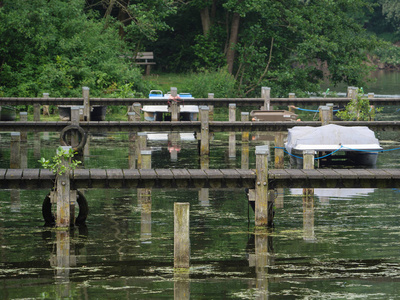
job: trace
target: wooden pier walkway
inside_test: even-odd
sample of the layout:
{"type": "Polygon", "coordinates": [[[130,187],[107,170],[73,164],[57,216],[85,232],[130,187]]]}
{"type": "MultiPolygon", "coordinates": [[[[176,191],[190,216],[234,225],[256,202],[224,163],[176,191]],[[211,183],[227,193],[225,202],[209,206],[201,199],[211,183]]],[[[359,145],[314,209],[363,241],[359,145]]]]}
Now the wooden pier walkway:
{"type": "MultiPolygon", "coordinates": [[[[213,189],[226,188],[254,188],[256,184],[256,170],[232,169],[207,169],[203,170],[197,169],[75,169],[71,175],[71,189],[101,188],[209,188],[213,189]]],[[[400,188],[400,170],[396,169],[272,169],[268,171],[268,189],[283,188],[400,188]]],[[[50,170],[44,169],[0,169],[0,189],[52,189],[55,176],[50,170]]]]}
{"type": "MultiPolygon", "coordinates": [[[[154,121],[150,122],[146,121],[84,121],[78,124],[88,133],[120,132],[201,132],[201,121],[154,121]]],[[[282,122],[260,121],[254,122],[248,121],[244,122],[238,121],[209,121],[209,132],[263,132],[268,131],[272,132],[285,131],[295,126],[321,126],[321,121],[300,121],[296,122],[288,121],[282,122]]],[[[23,131],[30,132],[59,132],[72,123],[68,121],[17,121],[13,122],[5,121],[0,121],[0,131],[9,132],[19,132],[23,131]]],[[[400,130],[400,121],[331,121],[330,124],[335,124],[343,126],[366,126],[372,130],[381,131],[396,131],[400,130]]]]}
{"type": "MultiPolygon", "coordinates": [[[[33,98],[0,97],[0,105],[71,105],[81,106],[84,102],[84,98],[55,98],[51,97],[33,98]]],[[[265,98],[204,98],[186,99],[182,100],[182,104],[191,105],[212,105],[216,107],[228,107],[230,103],[235,103],[238,107],[251,106],[264,106],[265,98]]],[[[337,105],[346,105],[352,98],[336,97],[328,97],[324,98],[270,98],[270,105],[274,106],[288,106],[293,105],[297,106],[301,105],[308,106],[317,106],[326,105],[326,103],[333,103],[337,105]]],[[[90,97],[90,105],[103,105],[107,106],[118,105],[131,105],[134,103],[141,103],[141,105],[167,105],[169,100],[162,98],[158,99],[140,98],[95,98],[90,97]]],[[[400,105],[400,98],[371,98],[369,101],[371,105],[381,106],[392,105],[400,105]]]]}

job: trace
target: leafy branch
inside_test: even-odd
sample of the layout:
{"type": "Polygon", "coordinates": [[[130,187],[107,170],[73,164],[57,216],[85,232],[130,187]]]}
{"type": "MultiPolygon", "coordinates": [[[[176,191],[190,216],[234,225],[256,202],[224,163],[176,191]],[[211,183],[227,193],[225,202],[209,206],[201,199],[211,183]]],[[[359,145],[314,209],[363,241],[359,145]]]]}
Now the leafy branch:
{"type": "Polygon", "coordinates": [[[68,171],[76,169],[77,166],[83,162],[77,160],[73,160],[74,155],[78,153],[71,148],[67,150],[62,147],[59,147],[56,152],[56,155],[50,160],[48,160],[43,157],[39,160],[43,168],[52,170],[54,174],[58,175],[62,175],[68,171]]]}

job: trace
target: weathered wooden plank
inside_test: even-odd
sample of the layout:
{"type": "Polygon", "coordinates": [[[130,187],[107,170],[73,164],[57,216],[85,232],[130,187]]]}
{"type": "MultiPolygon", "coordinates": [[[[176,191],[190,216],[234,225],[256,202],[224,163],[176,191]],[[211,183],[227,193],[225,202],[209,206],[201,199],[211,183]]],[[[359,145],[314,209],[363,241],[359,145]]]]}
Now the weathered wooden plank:
{"type": "Polygon", "coordinates": [[[209,187],[208,181],[208,177],[204,170],[194,169],[190,169],[188,170],[187,170],[190,176],[189,177],[191,181],[192,186],[197,187],[201,187],[199,188],[205,187],[209,187]]]}
{"type": "Polygon", "coordinates": [[[268,171],[268,175],[270,179],[290,179],[291,177],[287,170],[283,169],[273,169],[268,171]]]}
{"type": "Polygon", "coordinates": [[[123,169],[124,178],[125,186],[129,188],[137,188],[140,178],[140,174],[137,169],[123,169]]]}
{"type": "Polygon", "coordinates": [[[373,175],[372,174],[369,169],[354,169],[353,172],[355,172],[357,175],[358,179],[371,179],[373,175]]]}
{"type": "Polygon", "coordinates": [[[3,180],[5,177],[5,175],[7,171],[7,169],[0,169],[0,180],[3,180]]]}
{"type": "Polygon", "coordinates": [[[223,178],[223,176],[222,172],[218,169],[204,169],[204,171],[207,175],[208,178],[212,180],[213,179],[219,179],[223,178]]]}
{"type": "Polygon", "coordinates": [[[124,175],[122,169],[107,169],[106,173],[107,175],[108,184],[110,188],[120,188],[123,186],[124,182],[124,175]]]}
{"type": "Polygon", "coordinates": [[[124,169],[122,170],[124,175],[125,180],[139,180],[140,178],[140,174],[138,170],[136,169],[124,169]]]}
{"type": "Polygon", "coordinates": [[[89,180],[90,178],[90,170],[88,169],[75,169],[72,174],[72,179],[77,180],[89,180]]]}
{"type": "Polygon", "coordinates": [[[55,180],[55,175],[51,170],[47,169],[40,169],[40,175],[39,175],[41,180],[55,180]]]}
{"type": "Polygon", "coordinates": [[[383,170],[389,174],[390,174],[392,179],[400,179],[400,169],[381,169],[383,170]]]}
{"type": "Polygon", "coordinates": [[[141,169],[137,170],[139,171],[141,179],[152,179],[156,180],[157,178],[157,174],[154,169],[141,169]]]}
{"type": "Polygon", "coordinates": [[[97,188],[106,187],[107,185],[106,174],[106,170],[104,169],[90,169],[90,179],[92,186],[92,187],[97,188]]]}
{"type": "Polygon", "coordinates": [[[8,169],[5,175],[5,179],[10,180],[18,180],[22,179],[22,177],[23,169],[8,169]]]}
{"type": "Polygon", "coordinates": [[[236,170],[240,175],[242,179],[254,179],[255,181],[256,176],[256,172],[253,170],[240,169],[236,169],[236,170]]]}
{"type": "Polygon", "coordinates": [[[225,179],[239,179],[241,178],[240,174],[237,169],[220,169],[220,171],[225,179]]]}
{"type": "Polygon", "coordinates": [[[155,169],[155,171],[157,175],[158,178],[163,180],[168,179],[173,179],[174,177],[174,175],[170,169],[155,169]]]}
{"type": "Polygon", "coordinates": [[[335,169],[335,172],[339,174],[343,180],[344,179],[348,180],[351,179],[358,179],[358,174],[353,171],[349,169],[335,169]]]}
{"type": "Polygon", "coordinates": [[[191,177],[189,171],[186,169],[172,169],[171,171],[173,174],[177,187],[185,187],[189,186],[191,182],[190,177],[191,177]]]}
{"type": "Polygon", "coordinates": [[[39,169],[25,169],[23,170],[22,179],[25,180],[38,180],[39,178],[39,169]]]}
{"type": "Polygon", "coordinates": [[[369,169],[369,173],[370,172],[374,175],[376,179],[391,179],[391,174],[386,172],[386,171],[379,169],[369,169]]]}
{"type": "Polygon", "coordinates": [[[322,174],[325,179],[340,179],[341,177],[341,175],[336,172],[334,171],[336,170],[328,169],[319,169],[320,174],[322,174]]]}
{"type": "Polygon", "coordinates": [[[319,170],[315,169],[303,169],[303,171],[306,175],[308,179],[320,179],[324,178],[323,174],[320,173],[319,170]]]}
{"type": "Polygon", "coordinates": [[[172,171],[169,169],[155,169],[155,173],[156,172],[160,187],[172,187],[176,186],[174,179],[174,177],[172,171]]]}

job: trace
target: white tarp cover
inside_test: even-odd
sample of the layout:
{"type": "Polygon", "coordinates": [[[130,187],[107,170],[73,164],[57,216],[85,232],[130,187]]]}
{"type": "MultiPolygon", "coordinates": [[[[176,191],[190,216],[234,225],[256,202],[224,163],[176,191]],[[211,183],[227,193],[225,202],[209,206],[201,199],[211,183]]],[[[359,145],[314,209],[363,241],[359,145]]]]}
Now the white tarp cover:
{"type": "Polygon", "coordinates": [[[296,126],[290,129],[289,128],[287,142],[285,145],[286,150],[290,153],[294,150],[302,151],[305,150],[328,151],[333,151],[343,146],[343,151],[350,151],[351,149],[366,150],[381,150],[378,139],[375,137],[374,132],[367,127],[361,126],[346,127],[333,124],[331,124],[319,127],[301,126],[296,126]]]}

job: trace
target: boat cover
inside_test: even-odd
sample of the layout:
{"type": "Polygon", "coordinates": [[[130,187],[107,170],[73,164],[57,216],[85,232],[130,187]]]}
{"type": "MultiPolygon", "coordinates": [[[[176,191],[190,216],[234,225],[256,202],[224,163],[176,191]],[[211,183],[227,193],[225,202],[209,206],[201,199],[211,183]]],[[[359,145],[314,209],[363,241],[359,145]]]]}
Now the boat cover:
{"type": "Polygon", "coordinates": [[[286,150],[290,153],[294,150],[301,151],[305,150],[326,151],[333,151],[338,149],[343,145],[343,151],[350,151],[355,149],[360,150],[380,150],[382,149],[377,138],[375,138],[374,132],[365,126],[358,126],[346,127],[333,124],[330,124],[320,127],[300,126],[296,126],[288,130],[287,142],[285,145],[286,150]]]}

